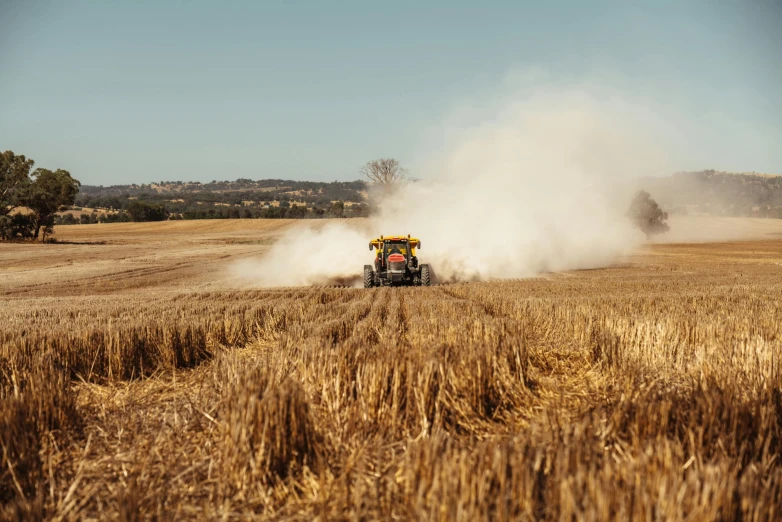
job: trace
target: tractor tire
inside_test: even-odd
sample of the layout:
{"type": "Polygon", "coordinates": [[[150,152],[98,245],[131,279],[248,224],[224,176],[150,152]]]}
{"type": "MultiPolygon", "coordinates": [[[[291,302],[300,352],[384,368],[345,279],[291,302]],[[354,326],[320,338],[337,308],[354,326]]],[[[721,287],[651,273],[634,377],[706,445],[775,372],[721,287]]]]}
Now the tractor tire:
{"type": "Polygon", "coordinates": [[[430,268],[428,264],[422,264],[421,267],[420,274],[421,286],[430,286],[431,282],[431,277],[430,268]]]}
{"type": "Polygon", "coordinates": [[[371,265],[364,265],[364,273],[363,278],[364,288],[372,288],[374,285],[374,279],[375,279],[373,270],[371,265]]]}

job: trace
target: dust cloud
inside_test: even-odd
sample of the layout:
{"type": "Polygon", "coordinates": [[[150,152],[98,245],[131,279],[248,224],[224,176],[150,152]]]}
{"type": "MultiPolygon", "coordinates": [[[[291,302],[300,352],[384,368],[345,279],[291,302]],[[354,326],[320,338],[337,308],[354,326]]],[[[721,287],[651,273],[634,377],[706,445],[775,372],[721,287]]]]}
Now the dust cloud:
{"type": "Polygon", "coordinates": [[[234,274],[264,286],[287,286],[359,281],[363,265],[372,263],[373,255],[368,249],[368,239],[381,235],[410,235],[422,239],[419,260],[430,264],[438,282],[527,277],[545,272],[606,266],[619,261],[645,238],[624,217],[632,195],[632,177],[663,172],[664,159],[648,130],[660,127],[653,113],[640,104],[583,89],[528,91],[501,97],[504,101],[485,108],[462,111],[433,133],[425,166],[413,170],[418,180],[405,185],[379,203],[377,214],[358,225],[336,221],[318,229],[294,227],[260,259],[234,266],[234,274]]]}
{"type": "Polygon", "coordinates": [[[671,215],[668,220],[670,232],[653,238],[654,243],[691,243],[744,241],[777,239],[782,238],[782,220],[776,219],[702,215],[671,215]]]}
{"type": "Polygon", "coordinates": [[[231,270],[233,276],[259,286],[299,286],[329,284],[344,284],[357,286],[363,270],[363,264],[372,262],[371,255],[368,251],[368,236],[357,227],[350,227],[336,220],[318,228],[304,226],[291,229],[284,235],[259,259],[237,261],[232,265],[231,270]],[[370,254],[369,261],[365,261],[370,254]]]}

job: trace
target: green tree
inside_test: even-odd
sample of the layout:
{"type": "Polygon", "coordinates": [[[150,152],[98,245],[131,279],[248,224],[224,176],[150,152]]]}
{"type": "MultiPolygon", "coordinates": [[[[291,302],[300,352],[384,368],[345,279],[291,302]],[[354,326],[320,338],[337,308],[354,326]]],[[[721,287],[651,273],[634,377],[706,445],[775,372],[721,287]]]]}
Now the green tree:
{"type": "Polygon", "coordinates": [[[306,217],[307,213],[307,208],[304,206],[299,206],[294,204],[290,208],[287,213],[287,218],[296,219],[300,219],[306,217]]]}
{"type": "Polygon", "coordinates": [[[44,240],[46,233],[51,232],[54,223],[54,217],[57,211],[66,206],[73,205],[75,198],[80,186],[79,181],[73,179],[69,172],[61,169],[54,171],[46,169],[37,169],[32,175],[33,179],[22,198],[24,205],[33,211],[35,219],[33,239],[37,239],[42,228],[44,229],[44,240]]]}
{"type": "Polygon", "coordinates": [[[635,195],[627,214],[635,226],[643,231],[648,239],[653,235],[663,233],[668,231],[669,227],[666,221],[668,218],[668,214],[660,209],[658,204],[651,197],[649,193],[644,191],[639,191],[635,195]]]}
{"type": "Polygon", "coordinates": [[[332,204],[328,212],[329,217],[341,218],[344,217],[345,207],[343,201],[337,201],[332,204]]]}
{"type": "Polygon", "coordinates": [[[165,209],[165,205],[156,205],[148,204],[134,199],[127,207],[126,211],[132,221],[137,222],[162,221],[166,220],[169,214],[165,209]]]}
{"type": "Polygon", "coordinates": [[[60,219],[58,224],[66,225],[77,224],[78,222],[72,214],[68,213],[63,215],[60,219]]]}
{"type": "Polygon", "coordinates": [[[5,151],[0,156],[0,216],[9,215],[12,210],[22,205],[21,198],[26,191],[30,183],[30,172],[34,164],[34,160],[25,158],[23,155],[16,155],[11,151],[5,151]]]}
{"type": "Polygon", "coordinates": [[[359,203],[350,206],[349,209],[350,213],[350,217],[369,217],[369,207],[364,204],[359,203]]]}
{"type": "Polygon", "coordinates": [[[5,151],[0,156],[0,239],[11,239],[19,236],[23,236],[22,231],[27,218],[15,218],[11,215],[12,211],[23,205],[21,199],[22,195],[26,192],[30,182],[29,174],[34,164],[33,160],[26,158],[22,155],[16,155],[11,151],[5,151]]]}
{"type": "Polygon", "coordinates": [[[0,239],[4,240],[21,239],[31,239],[34,222],[34,216],[19,213],[14,215],[0,216],[0,239]]]}

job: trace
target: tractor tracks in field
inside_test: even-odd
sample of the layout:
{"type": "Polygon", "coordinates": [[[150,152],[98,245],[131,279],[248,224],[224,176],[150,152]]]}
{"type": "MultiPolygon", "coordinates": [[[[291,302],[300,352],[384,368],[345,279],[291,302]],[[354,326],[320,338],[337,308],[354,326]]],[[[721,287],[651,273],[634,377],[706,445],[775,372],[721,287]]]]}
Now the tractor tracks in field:
{"type": "Polygon", "coordinates": [[[453,299],[476,305],[482,309],[485,314],[491,317],[506,316],[509,320],[511,318],[497,309],[494,305],[490,305],[479,299],[466,297],[452,290],[445,288],[440,288],[439,292],[453,299]]]}
{"type": "Polygon", "coordinates": [[[589,355],[589,347],[569,335],[563,321],[552,309],[550,313],[533,313],[533,309],[514,305],[536,296],[523,292],[492,299],[491,285],[480,285],[461,293],[458,289],[441,288],[437,291],[450,298],[476,307],[486,314],[487,318],[516,326],[510,329],[522,337],[520,341],[528,348],[531,378],[535,383],[536,410],[542,413],[553,408],[554,403],[563,401],[571,405],[571,411],[574,415],[581,410],[582,406],[589,403],[589,394],[601,386],[601,369],[593,363],[589,355]]]}

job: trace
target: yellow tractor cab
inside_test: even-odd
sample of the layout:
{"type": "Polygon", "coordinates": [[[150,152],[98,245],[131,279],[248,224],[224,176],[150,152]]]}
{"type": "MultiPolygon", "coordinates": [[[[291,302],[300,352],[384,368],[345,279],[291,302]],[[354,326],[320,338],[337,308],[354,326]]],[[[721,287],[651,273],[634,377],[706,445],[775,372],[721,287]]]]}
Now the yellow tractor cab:
{"type": "Polygon", "coordinates": [[[409,235],[405,236],[381,236],[369,242],[369,250],[375,250],[374,265],[364,265],[364,287],[369,288],[376,286],[429,286],[431,282],[431,273],[429,265],[423,263],[419,266],[416,249],[421,247],[421,239],[413,238],[409,235]]]}

